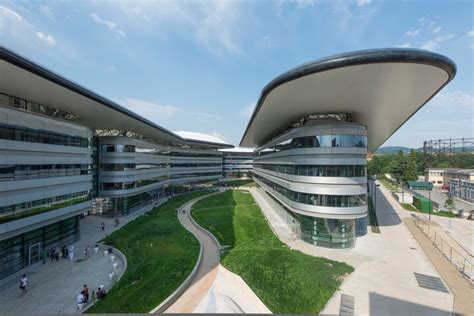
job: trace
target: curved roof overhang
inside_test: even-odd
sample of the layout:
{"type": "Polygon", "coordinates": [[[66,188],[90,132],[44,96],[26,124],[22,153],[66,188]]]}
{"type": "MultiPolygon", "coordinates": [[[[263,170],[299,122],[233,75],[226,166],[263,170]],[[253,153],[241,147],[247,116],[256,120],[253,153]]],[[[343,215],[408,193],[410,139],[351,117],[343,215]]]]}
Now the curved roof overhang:
{"type": "Polygon", "coordinates": [[[296,121],[310,114],[341,113],[350,113],[353,122],[367,126],[369,152],[373,152],[415,113],[455,77],[456,69],[455,62],[441,55],[422,50],[412,49],[375,49],[346,53],[325,58],[304,64],[289,71],[274,79],[263,89],[240,144],[246,147],[258,147],[290,128],[296,121]]]}
{"type": "Polygon", "coordinates": [[[92,129],[103,129],[126,130],[142,135],[148,138],[175,145],[185,145],[215,148],[226,148],[233,145],[224,145],[211,142],[193,140],[189,141],[104,97],[41,66],[1,46],[0,47],[0,93],[3,93],[55,107],[68,113],[74,114],[78,117],[76,122],[92,129]]]}

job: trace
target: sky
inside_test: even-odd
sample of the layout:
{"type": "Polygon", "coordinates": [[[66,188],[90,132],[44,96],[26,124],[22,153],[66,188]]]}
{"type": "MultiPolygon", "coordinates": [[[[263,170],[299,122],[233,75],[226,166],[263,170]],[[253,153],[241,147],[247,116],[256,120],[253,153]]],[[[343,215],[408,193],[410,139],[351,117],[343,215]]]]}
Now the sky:
{"type": "Polygon", "coordinates": [[[303,63],[339,53],[365,49],[392,47],[406,47],[426,49],[450,57],[457,65],[457,77],[439,94],[420,110],[382,146],[422,147],[424,139],[474,137],[474,86],[473,82],[474,26],[474,2],[457,0],[381,1],[374,0],[320,1],[302,0],[296,1],[192,1],[134,1],[130,0],[34,1],[20,1],[0,0],[0,44],[129,109],[170,130],[202,132],[219,137],[232,144],[238,145],[263,87],[275,77],[303,63]]]}

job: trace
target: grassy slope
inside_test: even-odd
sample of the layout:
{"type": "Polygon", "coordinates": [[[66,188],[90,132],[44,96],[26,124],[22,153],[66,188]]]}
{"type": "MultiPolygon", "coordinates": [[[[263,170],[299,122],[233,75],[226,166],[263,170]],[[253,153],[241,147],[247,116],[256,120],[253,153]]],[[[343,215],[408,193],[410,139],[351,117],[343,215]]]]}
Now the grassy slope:
{"type": "Polygon", "coordinates": [[[251,179],[238,179],[236,180],[231,180],[223,182],[224,183],[230,187],[238,187],[243,186],[250,187],[255,186],[255,182],[251,179]]]}
{"type": "Polygon", "coordinates": [[[173,198],[164,204],[156,208],[147,215],[141,216],[110,235],[105,241],[112,241],[113,245],[126,255],[128,264],[127,270],[121,279],[112,289],[104,300],[99,301],[86,312],[91,313],[146,313],[156,307],[182,283],[192,270],[196,262],[199,252],[199,242],[186,230],[180,224],[175,210],[189,200],[210,192],[197,192],[181,195],[173,198]]]}
{"type": "Polygon", "coordinates": [[[346,264],[322,258],[310,256],[290,249],[274,235],[250,194],[237,191],[228,191],[202,200],[193,207],[192,215],[200,225],[211,231],[218,231],[217,237],[222,244],[234,246],[222,257],[222,264],[231,271],[241,276],[270,310],[275,313],[316,313],[321,311],[340,285],[344,276],[354,270],[346,264]]]}

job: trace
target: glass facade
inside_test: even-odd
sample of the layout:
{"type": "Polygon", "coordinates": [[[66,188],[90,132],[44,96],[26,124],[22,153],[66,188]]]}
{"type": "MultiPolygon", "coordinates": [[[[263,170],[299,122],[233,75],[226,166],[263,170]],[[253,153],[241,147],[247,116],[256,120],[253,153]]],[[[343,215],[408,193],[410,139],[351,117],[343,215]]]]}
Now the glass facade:
{"type": "Polygon", "coordinates": [[[255,163],[253,167],[291,175],[308,176],[333,177],[366,177],[366,165],[305,165],[271,164],[267,164],[255,163]]]}
{"type": "Polygon", "coordinates": [[[314,245],[329,248],[334,248],[341,249],[354,247],[356,238],[355,221],[354,219],[346,220],[331,219],[312,217],[296,214],[300,220],[301,238],[305,241],[314,245]]]}
{"type": "Polygon", "coordinates": [[[169,164],[165,163],[145,164],[136,164],[130,163],[132,164],[114,163],[104,163],[100,164],[101,167],[101,171],[122,171],[143,170],[154,169],[165,168],[169,168],[169,164]]]}
{"type": "Polygon", "coordinates": [[[79,192],[70,194],[53,197],[37,200],[10,205],[2,206],[0,208],[0,223],[4,223],[50,211],[85,202],[91,199],[90,195],[90,191],[79,192]]]}
{"type": "Polygon", "coordinates": [[[45,249],[49,250],[52,247],[62,247],[62,245],[68,246],[79,239],[79,217],[77,216],[71,218],[22,234],[16,236],[2,241],[0,241],[0,280],[32,264],[39,263],[42,257],[36,257],[30,252],[31,246],[39,245],[40,254],[45,249]]]}
{"type": "Polygon", "coordinates": [[[0,139],[16,141],[30,142],[37,143],[57,145],[64,146],[69,146],[86,148],[90,148],[90,140],[84,137],[64,134],[38,129],[34,129],[15,125],[0,124],[0,139]]]}
{"type": "Polygon", "coordinates": [[[196,177],[215,176],[222,176],[222,172],[210,172],[208,173],[193,173],[181,174],[177,174],[171,175],[171,178],[174,179],[187,178],[192,177],[196,177]]]}
{"type": "Polygon", "coordinates": [[[54,165],[0,165],[0,181],[24,180],[31,179],[36,179],[71,176],[91,174],[92,166],[87,164],[58,164],[54,165]]]}
{"type": "Polygon", "coordinates": [[[126,190],[133,189],[155,183],[161,182],[170,178],[169,177],[168,175],[167,175],[159,177],[150,179],[144,179],[135,181],[127,182],[101,183],[100,188],[101,186],[101,190],[126,190]]]}
{"type": "Polygon", "coordinates": [[[98,211],[104,216],[108,217],[112,217],[125,216],[142,207],[146,205],[151,202],[153,195],[151,192],[147,192],[139,194],[125,197],[104,198],[100,198],[99,201],[100,206],[98,207],[98,211]]]}
{"type": "Polygon", "coordinates": [[[292,149],[305,148],[319,148],[342,147],[346,147],[367,148],[367,137],[360,135],[319,135],[315,136],[311,136],[299,137],[287,140],[276,145],[268,147],[263,150],[258,152],[259,156],[292,149]]]}
{"type": "Polygon", "coordinates": [[[258,175],[254,174],[254,177],[262,182],[269,187],[274,191],[280,194],[290,200],[299,203],[318,206],[333,207],[358,207],[367,205],[366,194],[354,195],[328,195],[308,193],[298,192],[290,190],[265,178],[258,175]]]}

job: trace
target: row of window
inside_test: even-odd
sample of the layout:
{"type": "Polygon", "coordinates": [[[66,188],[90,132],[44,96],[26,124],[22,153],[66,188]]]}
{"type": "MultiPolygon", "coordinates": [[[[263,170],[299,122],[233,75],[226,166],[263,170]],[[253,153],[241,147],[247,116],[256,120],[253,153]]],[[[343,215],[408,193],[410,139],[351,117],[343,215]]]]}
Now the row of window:
{"type": "Polygon", "coordinates": [[[220,167],[223,165],[220,163],[173,163],[169,165],[173,168],[185,168],[190,167],[188,168],[195,167],[220,167]]]}
{"type": "Polygon", "coordinates": [[[88,148],[90,147],[90,140],[87,138],[79,136],[68,135],[39,129],[35,129],[19,126],[14,125],[0,124],[0,139],[47,144],[88,148]]]}
{"type": "Polygon", "coordinates": [[[263,155],[292,149],[303,148],[316,148],[345,147],[367,148],[367,137],[360,135],[318,135],[316,136],[311,136],[299,137],[287,140],[276,145],[267,148],[259,152],[258,151],[258,155],[263,155]]]}
{"type": "Polygon", "coordinates": [[[164,175],[166,176],[161,176],[156,178],[139,180],[135,181],[125,182],[101,183],[100,185],[100,189],[103,190],[128,190],[133,189],[152,184],[164,181],[169,179],[169,175],[164,175]]]}
{"type": "Polygon", "coordinates": [[[129,164],[113,163],[115,164],[109,163],[104,163],[100,165],[100,167],[102,171],[122,171],[141,170],[154,169],[165,168],[169,168],[169,164],[165,163],[155,164],[129,164]]]}
{"type": "Polygon", "coordinates": [[[197,173],[179,174],[171,175],[172,180],[173,179],[176,179],[192,177],[196,177],[213,176],[222,176],[222,172],[211,172],[207,173],[197,173]]]}
{"type": "Polygon", "coordinates": [[[271,171],[293,175],[304,176],[331,177],[366,177],[366,165],[296,165],[274,164],[254,164],[254,167],[271,171]]]}
{"type": "Polygon", "coordinates": [[[183,157],[221,157],[221,154],[219,152],[213,153],[204,153],[182,152],[171,152],[167,150],[162,150],[154,148],[143,148],[132,145],[114,144],[100,144],[100,151],[104,153],[105,152],[131,153],[142,153],[158,155],[174,156],[183,157]]]}
{"type": "Polygon", "coordinates": [[[365,194],[357,195],[328,195],[308,193],[298,192],[290,190],[265,178],[255,174],[255,178],[256,178],[275,191],[292,201],[299,203],[318,206],[337,207],[354,207],[365,206],[367,203],[365,194]]]}
{"type": "Polygon", "coordinates": [[[57,165],[0,165],[0,181],[22,180],[31,179],[37,179],[59,177],[82,175],[91,174],[91,165],[85,164],[59,164],[57,165]]]}
{"type": "Polygon", "coordinates": [[[38,214],[62,208],[84,202],[90,199],[90,191],[84,191],[53,197],[10,205],[0,207],[0,223],[3,223],[38,214]]]}

